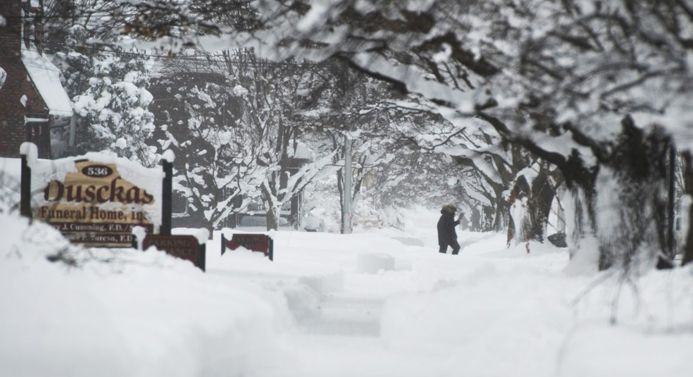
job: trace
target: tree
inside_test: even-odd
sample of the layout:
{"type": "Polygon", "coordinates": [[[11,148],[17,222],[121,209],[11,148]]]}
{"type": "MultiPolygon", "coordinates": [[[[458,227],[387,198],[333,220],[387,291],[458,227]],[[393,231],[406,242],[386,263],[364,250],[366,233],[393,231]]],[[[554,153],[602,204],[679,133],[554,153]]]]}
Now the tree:
{"type": "MultiPolygon", "coordinates": [[[[147,89],[149,77],[144,57],[130,54],[124,55],[117,49],[113,54],[105,54],[89,68],[89,88],[74,97],[74,108],[84,126],[84,130],[76,146],[79,153],[91,150],[112,150],[125,157],[137,160],[148,166],[156,164],[155,150],[146,143],[151,137],[154,130],[153,115],[148,108],[153,98],[147,89]]],[[[68,62],[72,60],[74,57],[68,57],[68,62]]]]}
{"type": "Polygon", "coordinates": [[[319,90],[323,93],[322,100],[318,100],[315,107],[321,109],[313,116],[314,112],[308,112],[305,118],[315,123],[319,133],[324,133],[329,140],[329,153],[333,155],[333,163],[339,167],[336,172],[340,207],[341,233],[352,233],[355,204],[361,192],[364,177],[378,164],[388,163],[394,156],[392,152],[397,144],[396,135],[392,135],[391,124],[396,121],[404,121],[403,117],[396,119],[395,114],[402,115],[402,111],[392,104],[391,94],[386,86],[378,81],[353,71],[339,62],[332,61],[325,64],[323,72],[323,83],[319,90]]]}
{"type": "Polygon", "coordinates": [[[155,136],[161,150],[171,149],[176,153],[174,181],[174,193],[184,199],[185,212],[192,223],[203,224],[209,229],[216,229],[235,215],[244,211],[251,200],[259,195],[258,188],[265,174],[265,168],[258,165],[253,145],[246,142],[247,131],[240,127],[237,108],[243,100],[239,97],[245,92],[239,87],[229,91],[227,78],[222,74],[214,72],[208,68],[208,72],[193,72],[179,65],[170,76],[159,80],[154,90],[156,97],[153,107],[160,127],[155,136]]]}
{"type": "Polygon", "coordinates": [[[275,63],[257,58],[252,51],[239,51],[234,54],[225,54],[227,73],[238,85],[234,88],[241,100],[238,107],[238,126],[246,131],[243,142],[252,149],[258,165],[264,168],[264,177],[259,187],[262,197],[267,209],[267,229],[277,229],[281,208],[300,193],[324,167],[331,162],[331,155],[311,159],[301,156],[298,139],[302,133],[308,131],[306,125],[302,124],[300,113],[314,108],[314,92],[322,90],[316,77],[318,73],[310,64],[302,64],[295,62],[275,63]]]}
{"type": "Polygon", "coordinates": [[[76,140],[75,153],[98,150],[112,150],[124,157],[135,159],[146,165],[151,166],[157,163],[156,150],[147,144],[154,130],[153,116],[148,108],[153,98],[148,90],[150,62],[147,56],[136,51],[130,51],[118,46],[89,46],[90,32],[81,25],[76,24],[67,30],[67,37],[63,50],[55,54],[55,58],[65,77],[65,88],[73,100],[75,112],[79,117],[80,128],[76,140]]]}
{"type": "Polygon", "coordinates": [[[638,194],[624,196],[612,205],[629,207],[628,216],[622,217],[613,210],[596,212],[601,199],[598,187],[619,188],[624,194],[657,192],[663,181],[657,170],[668,134],[681,141],[691,140],[686,131],[691,110],[685,101],[691,90],[690,41],[686,33],[693,22],[693,11],[685,1],[618,0],[614,1],[536,0],[517,2],[512,0],[403,2],[375,1],[366,6],[361,2],[335,1],[330,3],[307,1],[266,1],[255,4],[263,26],[246,34],[221,26],[215,31],[231,45],[254,44],[261,56],[280,60],[290,56],[316,59],[337,58],[360,71],[433,104],[432,110],[457,125],[473,119],[483,119],[487,133],[497,135],[505,142],[517,145],[557,168],[582,209],[577,214],[573,248],[585,238],[598,237],[602,256],[601,267],[652,259],[661,245],[662,218],[657,212],[658,197],[638,203],[638,194]],[[637,245],[624,241],[640,229],[637,245]],[[613,224],[625,234],[601,228],[604,224],[613,224]],[[637,130],[656,123],[667,131],[654,128],[637,130]],[[641,169],[631,164],[636,161],[647,166],[641,169]]]}
{"type": "MultiPolygon", "coordinates": [[[[401,90],[417,94],[434,103],[449,118],[476,118],[484,120],[490,133],[498,134],[503,140],[521,146],[560,169],[567,185],[583,192],[575,195],[588,201],[584,203],[587,234],[577,235],[576,241],[593,233],[600,239],[603,269],[616,262],[630,264],[642,250],[648,250],[650,260],[660,245],[661,216],[656,213],[658,198],[643,203],[626,194],[620,204],[633,210],[625,217],[614,217],[623,234],[599,229],[606,222],[595,215],[598,184],[611,180],[626,192],[649,193],[662,182],[656,173],[663,139],[656,130],[634,137],[633,130],[644,113],[652,115],[662,112],[674,115],[668,127],[675,130],[681,115],[687,112],[681,104],[681,94],[689,90],[690,74],[685,57],[689,48],[681,24],[691,24],[690,12],[683,2],[616,1],[611,3],[536,0],[520,4],[499,0],[489,2],[436,1],[418,7],[410,3],[379,2],[373,8],[357,8],[345,2],[328,6],[309,5],[281,8],[281,15],[264,25],[282,41],[266,52],[277,57],[287,54],[310,56],[334,56],[370,75],[398,85],[401,90]],[[624,159],[647,164],[647,177],[640,176],[636,169],[621,169],[623,150],[647,152],[624,159]],[[644,231],[637,245],[623,241],[639,229],[644,231]],[[664,95],[655,99],[645,94],[651,90],[663,91],[664,95]],[[559,149],[554,148],[557,137],[565,146],[559,149]],[[655,36],[644,27],[655,24],[655,36]],[[652,219],[646,224],[640,224],[638,219],[652,219]],[[539,33],[535,25],[545,25],[539,33]],[[321,44],[325,40],[337,42],[321,44]]],[[[268,13],[278,8],[264,8],[268,13]]]]}

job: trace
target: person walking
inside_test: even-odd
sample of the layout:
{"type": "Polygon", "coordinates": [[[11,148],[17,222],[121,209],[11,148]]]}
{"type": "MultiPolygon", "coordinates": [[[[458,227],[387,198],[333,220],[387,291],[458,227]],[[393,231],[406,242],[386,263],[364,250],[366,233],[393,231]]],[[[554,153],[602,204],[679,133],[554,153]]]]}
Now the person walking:
{"type": "Polygon", "coordinates": [[[457,209],[454,205],[444,205],[441,210],[441,216],[437,224],[438,237],[439,243],[439,253],[446,253],[448,246],[452,247],[452,254],[457,255],[460,249],[460,245],[458,243],[455,227],[460,223],[460,219],[455,220],[454,216],[457,209]]]}

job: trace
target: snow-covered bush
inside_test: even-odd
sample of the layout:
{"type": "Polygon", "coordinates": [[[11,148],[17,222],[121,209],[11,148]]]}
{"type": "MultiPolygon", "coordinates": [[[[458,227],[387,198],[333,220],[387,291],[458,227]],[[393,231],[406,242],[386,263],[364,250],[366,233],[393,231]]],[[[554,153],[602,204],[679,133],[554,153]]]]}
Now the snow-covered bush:
{"type": "Polygon", "coordinates": [[[76,26],[71,28],[67,44],[70,50],[59,53],[56,57],[62,67],[66,80],[66,88],[73,99],[75,112],[79,118],[79,126],[76,143],[76,154],[91,151],[109,150],[117,152],[121,156],[137,160],[148,166],[156,164],[155,149],[148,145],[154,130],[154,117],[148,108],[154,97],[148,92],[150,63],[145,55],[118,47],[104,49],[100,47],[85,47],[86,32],[83,28],[76,26]]]}

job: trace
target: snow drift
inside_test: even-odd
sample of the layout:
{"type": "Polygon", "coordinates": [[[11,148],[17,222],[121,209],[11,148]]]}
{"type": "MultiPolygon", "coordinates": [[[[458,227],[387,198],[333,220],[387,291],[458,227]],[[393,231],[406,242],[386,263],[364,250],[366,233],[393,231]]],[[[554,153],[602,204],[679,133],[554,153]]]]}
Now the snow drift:
{"type": "Polygon", "coordinates": [[[220,371],[229,376],[245,375],[249,372],[270,368],[273,360],[281,354],[274,337],[283,324],[275,304],[259,293],[232,287],[204,274],[187,261],[176,259],[152,248],[144,253],[133,250],[82,249],[69,244],[57,231],[47,225],[12,216],[0,215],[0,227],[3,231],[3,242],[0,246],[0,300],[3,304],[0,317],[0,374],[7,376],[195,376],[212,375],[220,371]]]}

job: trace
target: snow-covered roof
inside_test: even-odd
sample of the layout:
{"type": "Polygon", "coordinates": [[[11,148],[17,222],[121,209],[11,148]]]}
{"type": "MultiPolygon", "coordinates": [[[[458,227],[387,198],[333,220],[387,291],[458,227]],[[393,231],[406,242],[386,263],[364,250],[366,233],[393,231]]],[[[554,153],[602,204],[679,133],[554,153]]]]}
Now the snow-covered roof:
{"type": "Polygon", "coordinates": [[[73,115],[72,104],[67,94],[60,81],[60,72],[55,65],[52,64],[47,57],[34,50],[28,49],[22,49],[22,61],[26,68],[33,82],[47,106],[49,110],[49,115],[68,117],[73,115]]]}

